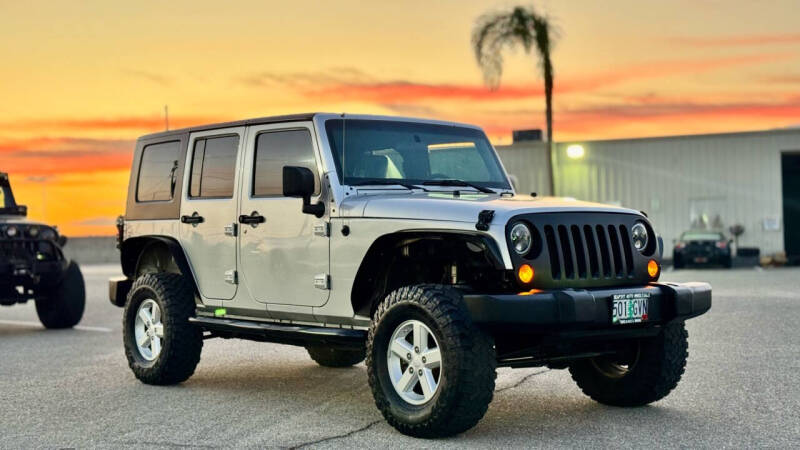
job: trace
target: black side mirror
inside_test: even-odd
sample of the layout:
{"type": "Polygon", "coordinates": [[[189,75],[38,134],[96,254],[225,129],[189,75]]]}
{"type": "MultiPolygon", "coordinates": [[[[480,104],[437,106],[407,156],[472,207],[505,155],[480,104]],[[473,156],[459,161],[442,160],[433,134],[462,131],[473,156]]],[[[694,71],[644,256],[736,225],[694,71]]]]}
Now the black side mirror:
{"type": "Polygon", "coordinates": [[[304,167],[290,166],[283,166],[283,195],[287,197],[299,197],[303,199],[302,213],[312,214],[318,217],[323,217],[325,210],[325,206],[321,201],[315,204],[310,204],[310,198],[313,194],[315,189],[314,173],[309,169],[304,167]]]}

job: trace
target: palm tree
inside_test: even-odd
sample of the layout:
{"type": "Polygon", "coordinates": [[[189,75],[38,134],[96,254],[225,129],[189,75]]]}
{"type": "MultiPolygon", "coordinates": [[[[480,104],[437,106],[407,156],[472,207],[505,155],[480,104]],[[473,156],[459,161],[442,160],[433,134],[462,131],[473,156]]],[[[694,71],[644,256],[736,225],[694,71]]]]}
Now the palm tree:
{"type": "Polygon", "coordinates": [[[526,53],[530,53],[531,49],[535,46],[544,81],[548,151],[547,165],[551,195],[555,195],[552,163],[553,141],[552,99],[553,89],[553,68],[550,55],[554,32],[552,26],[546,17],[538,14],[532,7],[516,6],[509,12],[489,13],[478,18],[472,33],[472,44],[476,59],[483,72],[485,83],[492,89],[498,89],[503,69],[502,49],[520,44],[526,53]]]}

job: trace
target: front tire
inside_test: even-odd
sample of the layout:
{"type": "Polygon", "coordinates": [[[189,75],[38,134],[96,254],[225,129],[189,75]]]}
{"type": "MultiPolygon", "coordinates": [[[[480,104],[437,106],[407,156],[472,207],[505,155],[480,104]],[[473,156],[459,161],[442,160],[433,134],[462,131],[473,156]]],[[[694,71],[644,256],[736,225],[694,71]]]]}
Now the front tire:
{"type": "Polygon", "coordinates": [[[633,341],[624,356],[604,356],[581,360],[571,364],[569,369],[572,377],[584,393],[599,403],[615,406],[642,406],[664,398],[676,387],[684,371],[688,354],[688,335],[683,322],[666,326],[658,336],[633,341]]]}
{"type": "Polygon", "coordinates": [[[732,256],[729,256],[724,259],[722,264],[724,268],[728,268],[728,269],[732,268],[733,265],[732,260],[733,259],[732,256]]]}
{"type": "Polygon", "coordinates": [[[129,366],[137,378],[146,384],[167,385],[179,383],[189,378],[193,373],[199,361],[203,344],[202,331],[187,320],[195,314],[194,288],[182,275],[170,273],[151,273],[139,277],[134,283],[128,296],[123,316],[123,336],[125,351],[129,366]]]}
{"type": "Polygon", "coordinates": [[[388,423],[405,435],[428,438],[450,436],[470,429],[483,417],[493,396],[495,382],[496,356],[491,338],[474,326],[458,291],[448,287],[436,285],[419,285],[399,289],[389,294],[377,308],[370,327],[367,344],[367,366],[369,381],[376,404],[388,423]]]}
{"type": "Polygon", "coordinates": [[[308,346],[306,349],[312,359],[320,365],[325,367],[338,368],[350,367],[361,362],[365,359],[365,353],[364,349],[357,350],[339,349],[322,346],[308,346]]]}
{"type": "Polygon", "coordinates": [[[46,296],[35,301],[36,311],[41,323],[48,329],[54,329],[71,328],[80,322],[85,308],[85,286],[81,271],[77,263],[71,260],[64,273],[63,278],[56,287],[48,292],[46,296]]]}

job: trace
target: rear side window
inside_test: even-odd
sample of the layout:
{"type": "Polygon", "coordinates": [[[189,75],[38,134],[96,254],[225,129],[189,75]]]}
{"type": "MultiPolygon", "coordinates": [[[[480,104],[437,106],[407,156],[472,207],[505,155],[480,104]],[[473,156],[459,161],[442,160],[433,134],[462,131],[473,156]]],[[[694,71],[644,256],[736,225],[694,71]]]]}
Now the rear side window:
{"type": "Polygon", "coordinates": [[[229,198],[233,197],[236,161],[239,139],[238,134],[233,136],[213,137],[197,139],[194,146],[190,179],[190,197],[203,198],[229,198]]]}
{"type": "Polygon", "coordinates": [[[283,194],[282,172],[284,166],[293,166],[308,167],[315,175],[315,195],[319,194],[320,189],[316,162],[310,132],[306,129],[266,132],[257,136],[256,145],[252,196],[274,196],[283,194]]]}
{"type": "Polygon", "coordinates": [[[179,141],[175,141],[148,145],[144,148],[142,153],[137,186],[136,197],[137,202],[170,201],[173,197],[178,167],[179,141]]]}

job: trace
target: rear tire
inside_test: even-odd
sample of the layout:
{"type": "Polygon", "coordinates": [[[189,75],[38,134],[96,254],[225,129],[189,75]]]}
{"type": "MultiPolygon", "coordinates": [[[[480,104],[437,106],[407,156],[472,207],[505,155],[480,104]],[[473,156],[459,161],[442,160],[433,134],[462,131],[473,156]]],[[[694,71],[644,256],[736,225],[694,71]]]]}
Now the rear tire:
{"type": "Polygon", "coordinates": [[[306,349],[312,359],[320,365],[325,367],[338,368],[349,367],[362,362],[365,358],[365,349],[356,350],[339,349],[321,346],[308,346],[306,349]]]}
{"type": "Polygon", "coordinates": [[[202,331],[187,320],[195,314],[194,288],[184,276],[172,273],[150,273],[137,278],[130,290],[123,315],[123,338],[126,356],[130,367],[137,378],[144,383],[156,385],[168,385],[183,382],[191,376],[199,362],[203,343],[202,331]],[[158,347],[154,347],[154,340],[158,338],[158,347]],[[150,319],[146,319],[149,313],[150,319]]]}
{"type": "Polygon", "coordinates": [[[376,405],[390,425],[402,433],[410,436],[430,438],[454,435],[470,429],[483,417],[493,396],[496,374],[496,357],[492,339],[474,326],[458,291],[448,287],[436,285],[419,285],[399,289],[389,294],[377,308],[370,327],[367,344],[367,366],[369,381],[376,405]],[[402,347],[395,346],[399,341],[402,347]]]}
{"type": "Polygon", "coordinates": [[[676,387],[684,371],[688,354],[688,334],[683,323],[666,325],[661,333],[655,337],[638,340],[631,349],[630,356],[623,362],[617,357],[599,357],[582,360],[572,363],[569,369],[572,377],[585,394],[600,403],[615,406],[642,406],[664,398],[676,387]]]}
{"type": "Polygon", "coordinates": [[[70,328],[80,323],[85,307],[85,285],[79,266],[72,260],[65,271],[62,279],[57,286],[46,294],[45,298],[37,299],[35,303],[37,314],[43,326],[49,329],[57,329],[70,328]]]}

